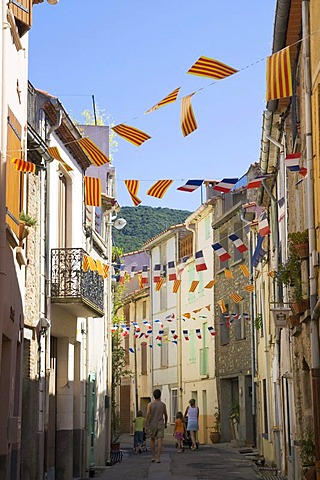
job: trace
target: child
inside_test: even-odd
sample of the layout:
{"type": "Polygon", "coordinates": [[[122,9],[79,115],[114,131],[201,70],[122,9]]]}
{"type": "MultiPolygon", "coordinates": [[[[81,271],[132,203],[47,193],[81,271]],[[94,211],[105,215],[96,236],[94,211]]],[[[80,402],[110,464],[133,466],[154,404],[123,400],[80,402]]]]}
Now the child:
{"type": "Polygon", "coordinates": [[[182,452],[184,451],[183,446],[183,438],[186,432],[185,422],[184,421],[182,412],[178,412],[176,415],[176,419],[174,429],[174,436],[177,440],[178,448],[177,452],[181,453],[182,452]]]}
{"type": "Polygon", "coordinates": [[[133,421],[135,425],[134,426],[134,450],[136,454],[139,450],[139,453],[141,453],[141,446],[143,445],[144,439],[145,420],[143,416],[143,414],[141,410],[139,410],[137,414],[137,416],[133,421]]]}

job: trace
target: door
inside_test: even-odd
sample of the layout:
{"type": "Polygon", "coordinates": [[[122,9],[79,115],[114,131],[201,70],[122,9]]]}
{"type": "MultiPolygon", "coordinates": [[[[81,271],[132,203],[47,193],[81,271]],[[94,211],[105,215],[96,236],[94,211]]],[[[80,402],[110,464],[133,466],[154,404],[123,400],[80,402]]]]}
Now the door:
{"type": "Polygon", "coordinates": [[[90,467],[95,466],[95,430],[96,408],[96,373],[90,373],[88,379],[88,428],[89,442],[90,440],[89,447],[89,457],[90,467]]]}

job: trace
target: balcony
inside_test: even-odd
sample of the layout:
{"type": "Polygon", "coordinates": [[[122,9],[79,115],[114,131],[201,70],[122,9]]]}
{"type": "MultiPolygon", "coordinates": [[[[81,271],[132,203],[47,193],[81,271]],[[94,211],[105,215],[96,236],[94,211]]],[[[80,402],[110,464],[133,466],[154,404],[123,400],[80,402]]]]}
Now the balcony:
{"type": "Polygon", "coordinates": [[[51,249],[51,302],[60,306],[71,314],[78,317],[100,317],[104,315],[104,279],[95,271],[89,270],[85,273],[82,268],[83,257],[86,252],[80,248],[65,248],[61,249],[51,249]]]}

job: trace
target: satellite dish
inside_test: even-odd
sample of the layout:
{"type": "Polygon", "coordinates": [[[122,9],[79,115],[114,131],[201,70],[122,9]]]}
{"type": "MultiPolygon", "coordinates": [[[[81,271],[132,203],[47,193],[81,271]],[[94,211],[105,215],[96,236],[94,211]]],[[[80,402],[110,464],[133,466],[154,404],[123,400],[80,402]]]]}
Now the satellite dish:
{"type": "Polygon", "coordinates": [[[116,220],[115,221],[113,225],[115,229],[116,228],[117,230],[121,230],[122,229],[126,226],[127,222],[125,219],[121,218],[120,218],[116,220]]]}

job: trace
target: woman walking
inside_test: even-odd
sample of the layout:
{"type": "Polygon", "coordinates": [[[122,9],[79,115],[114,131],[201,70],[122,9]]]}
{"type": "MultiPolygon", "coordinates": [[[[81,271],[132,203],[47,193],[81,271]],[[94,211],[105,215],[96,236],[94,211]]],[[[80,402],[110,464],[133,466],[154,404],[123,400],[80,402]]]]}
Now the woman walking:
{"type": "Polygon", "coordinates": [[[187,424],[187,429],[190,433],[191,442],[192,442],[191,450],[196,450],[196,438],[197,432],[199,428],[198,422],[199,420],[199,409],[200,408],[196,407],[195,401],[196,400],[192,399],[189,402],[189,406],[186,408],[185,415],[188,419],[187,424]]]}

